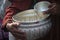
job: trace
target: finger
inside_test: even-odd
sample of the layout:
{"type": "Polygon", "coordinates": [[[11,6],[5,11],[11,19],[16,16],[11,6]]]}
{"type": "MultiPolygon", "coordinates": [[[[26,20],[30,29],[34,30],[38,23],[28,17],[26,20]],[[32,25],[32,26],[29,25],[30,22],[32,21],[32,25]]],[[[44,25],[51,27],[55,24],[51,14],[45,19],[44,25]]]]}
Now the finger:
{"type": "Polygon", "coordinates": [[[26,38],[26,35],[22,34],[15,33],[11,33],[16,37],[22,39],[22,38],[26,38]]]}
{"type": "Polygon", "coordinates": [[[25,34],[23,33],[25,32],[21,32],[23,31],[17,29],[16,27],[10,26],[8,24],[7,29],[9,30],[13,33],[25,34]]]}
{"type": "Polygon", "coordinates": [[[56,7],[56,3],[52,3],[49,7],[49,10],[51,10],[55,8],[56,7]]]}
{"type": "Polygon", "coordinates": [[[5,25],[9,22],[10,24],[12,21],[12,19],[8,19],[2,24],[5,25]]]}
{"type": "Polygon", "coordinates": [[[21,32],[23,31],[17,29],[15,26],[12,26],[12,23],[8,23],[6,27],[7,27],[7,29],[15,33],[23,34],[25,32],[21,32]]]}
{"type": "Polygon", "coordinates": [[[7,26],[5,26],[11,28],[16,27],[16,29],[19,25],[19,23],[15,22],[13,23],[7,23],[7,26]]]}
{"type": "Polygon", "coordinates": [[[19,27],[20,23],[16,22],[12,22],[14,23],[11,23],[11,27],[15,27],[15,28],[19,27]]]}
{"type": "Polygon", "coordinates": [[[12,25],[11,27],[12,24],[11,23],[7,23],[6,28],[10,31],[14,30],[13,29],[12,25]]]}
{"type": "Polygon", "coordinates": [[[22,31],[15,28],[14,28],[12,32],[21,34],[25,34],[27,33],[23,32],[22,31]]]}
{"type": "Polygon", "coordinates": [[[26,39],[26,34],[25,33],[23,34],[18,33],[14,32],[12,33],[16,38],[21,39],[26,39]]]}
{"type": "Polygon", "coordinates": [[[14,33],[14,31],[10,32],[14,35],[13,36],[19,39],[26,39],[26,34],[23,32],[19,31],[19,33],[15,31],[14,33]]]}
{"type": "Polygon", "coordinates": [[[53,5],[53,6],[48,9],[48,10],[43,12],[44,16],[46,14],[52,13],[53,10],[54,12],[54,10],[56,6],[57,5],[53,5]]]}
{"type": "Polygon", "coordinates": [[[18,22],[14,22],[12,23],[13,25],[11,26],[19,26],[21,24],[18,22]]]}
{"type": "Polygon", "coordinates": [[[7,21],[8,23],[12,23],[12,19],[8,19],[7,21]]]}
{"type": "Polygon", "coordinates": [[[4,22],[7,23],[11,23],[12,21],[12,19],[8,19],[4,22]]]}
{"type": "Polygon", "coordinates": [[[44,11],[43,14],[47,14],[47,11],[44,11]]]}
{"type": "Polygon", "coordinates": [[[8,28],[12,29],[13,28],[12,23],[7,23],[6,28],[8,28]]]}

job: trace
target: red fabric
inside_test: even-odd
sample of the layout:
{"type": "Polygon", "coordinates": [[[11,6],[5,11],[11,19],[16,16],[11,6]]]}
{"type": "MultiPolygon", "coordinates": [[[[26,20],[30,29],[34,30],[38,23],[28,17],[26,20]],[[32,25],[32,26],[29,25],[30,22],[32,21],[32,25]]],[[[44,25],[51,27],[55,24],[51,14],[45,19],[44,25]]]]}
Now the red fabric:
{"type": "Polygon", "coordinates": [[[20,1],[14,2],[13,2],[11,6],[13,7],[17,7],[16,8],[21,10],[25,10],[29,8],[31,4],[31,0],[23,0],[25,1],[22,1],[18,2],[20,1]]]}
{"type": "MultiPolygon", "coordinates": [[[[7,21],[7,19],[12,19],[12,16],[16,13],[17,9],[22,10],[22,11],[27,9],[31,6],[32,2],[32,0],[11,0],[14,2],[10,2],[13,4],[11,6],[6,9],[6,15],[3,20],[3,25],[5,25],[7,21]],[[15,10],[15,8],[16,8],[16,9],[15,10]]],[[[37,1],[41,1],[43,0],[39,0],[37,1]]]]}

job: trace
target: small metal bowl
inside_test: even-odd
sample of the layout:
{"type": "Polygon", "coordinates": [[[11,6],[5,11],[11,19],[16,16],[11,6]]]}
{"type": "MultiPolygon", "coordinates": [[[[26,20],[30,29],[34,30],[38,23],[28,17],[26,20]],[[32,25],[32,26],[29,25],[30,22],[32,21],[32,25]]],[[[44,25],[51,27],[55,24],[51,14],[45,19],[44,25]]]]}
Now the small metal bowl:
{"type": "Polygon", "coordinates": [[[51,3],[47,1],[43,1],[36,3],[34,6],[35,11],[37,11],[39,13],[45,11],[46,11],[50,8],[47,7],[52,4],[51,3]]]}

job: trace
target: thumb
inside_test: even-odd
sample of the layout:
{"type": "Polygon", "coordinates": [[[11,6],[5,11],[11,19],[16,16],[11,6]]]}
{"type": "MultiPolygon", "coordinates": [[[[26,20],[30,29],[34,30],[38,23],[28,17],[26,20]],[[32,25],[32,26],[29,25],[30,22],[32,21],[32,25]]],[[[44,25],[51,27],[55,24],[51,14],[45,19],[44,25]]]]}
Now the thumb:
{"type": "Polygon", "coordinates": [[[49,10],[53,10],[56,6],[56,3],[52,3],[49,7],[49,10]]]}
{"type": "Polygon", "coordinates": [[[15,22],[11,23],[14,25],[11,26],[19,26],[20,24],[20,22],[15,22]]]}
{"type": "Polygon", "coordinates": [[[48,8],[50,8],[48,10],[43,12],[44,14],[48,14],[53,12],[56,7],[56,3],[52,3],[48,8]]]}
{"type": "Polygon", "coordinates": [[[13,22],[11,23],[12,24],[8,23],[10,27],[18,27],[20,24],[20,22],[13,22]]]}

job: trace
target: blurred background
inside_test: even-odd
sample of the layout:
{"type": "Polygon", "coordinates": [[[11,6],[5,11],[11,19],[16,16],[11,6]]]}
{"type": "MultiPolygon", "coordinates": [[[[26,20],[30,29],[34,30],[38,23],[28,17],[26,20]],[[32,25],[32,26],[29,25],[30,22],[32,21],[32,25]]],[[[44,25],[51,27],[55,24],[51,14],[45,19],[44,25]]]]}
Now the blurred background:
{"type": "Polygon", "coordinates": [[[0,0],[0,40],[8,40],[8,32],[4,32],[1,28],[2,24],[2,21],[5,15],[5,11],[6,7],[8,7],[11,3],[7,0],[0,0]]]}
{"type": "MultiPolygon", "coordinates": [[[[52,27],[50,31],[46,36],[46,37],[38,39],[36,40],[60,40],[60,2],[59,4],[60,1],[58,0],[46,0],[52,2],[53,2],[57,4],[56,10],[56,14],[51,16],[52,22],[53,23],[52,27]]],[[[5,15],[5,8],[9,6],[10,6],[11,3],[7,0],[0,0],[0,40],[8,40],[8,32],[4,32],[1,28],[3,18],[5,15]]],[[[43,1],[44,0],[42,0],[42,1],[43,1]]]]}

